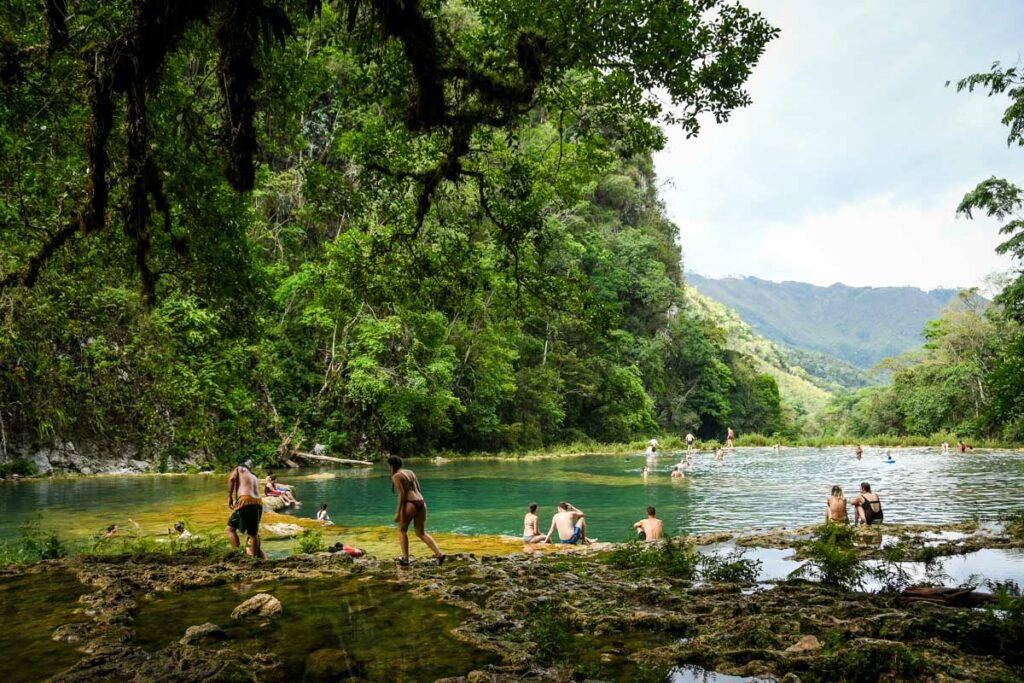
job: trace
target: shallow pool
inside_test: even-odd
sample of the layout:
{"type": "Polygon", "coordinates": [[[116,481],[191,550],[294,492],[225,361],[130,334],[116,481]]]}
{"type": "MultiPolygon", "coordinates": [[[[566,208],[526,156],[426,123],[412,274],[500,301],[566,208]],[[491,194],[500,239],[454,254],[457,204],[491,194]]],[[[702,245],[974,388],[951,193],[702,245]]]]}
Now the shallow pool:
{"type": "MultiPolygon", "coordinates": [[[[591,537],[615,542],[630,537],[632,523],[644,517],[646,505],[655,505],[670,534],[763,527],[794,526],[822,522],[829,489],[837,483],[853,498],[861,481],[869,481],[882,500],[887,522],[936,523],[966,520],[975,515],[991,517],[1015,507],[1018,493],[1024,489],[1024,454],[980,451],[970,455],[942,454],[936,449],[894,449],[895,464],[884,464],[882,449],[867,449],[862,460],[856,460],[850,448],[738,449],[719,464],[710,453],[699,453],[684,480],[670,480],[669,471],[682,454],[665,452],[650,462],[652,473],[646,480],[641,477],[645,456],[600,455],[522,460],[481,459],[453,461],[438,465],[424,459],[409,464],[418,473],[429,508],[429,529],[445,532],[520,536],[527,503],[537,501],[544,533],[559,500],[567,500],[585,511],[591,537]]],[[[163,531],[177,519],[189,519],[202,529],[222,526],[227,515],[224,475],[113,476],[71,480],[36,481],[0,485],[0,539],[17,536],[19,525],[33,518],[68,535],[96,534],[108,524],[137,525],[149,532],[163,531]]],[[[392,524],[396,501],[386,469],[379,464],[371,468],[315,473],[308,470],[281,473],[282,481],[293,484],[305,505],[296,515],[313,518],[320,502],[328,502],[330,517],[344,527],[378,527],[392,524]]]]}

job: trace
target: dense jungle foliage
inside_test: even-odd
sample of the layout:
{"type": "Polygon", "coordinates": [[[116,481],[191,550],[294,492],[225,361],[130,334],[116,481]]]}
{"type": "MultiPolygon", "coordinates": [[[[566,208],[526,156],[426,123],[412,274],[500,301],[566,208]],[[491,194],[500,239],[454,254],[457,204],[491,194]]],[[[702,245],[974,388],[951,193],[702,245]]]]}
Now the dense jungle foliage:
{"type": "MultiPolygon", "coordinates": [[[[950,306],[939,319],[929,322],[924,332],[926,343],[921,351],[885,361],[882,366],[893,373],[889,386],[863,389],[854,394],[837,398],[817,427],[823,432],[868,437],[879,435],[926,435],[949,432],[966,439],[992,439],[1016,443],[1024,442],[1024,269],[1024,190],[1007,180],[993,177],[983,181],[965,195],[956,212],[969,219],[977,213],[996,218],[1002,224],[999,232],[1007,238],[995,251],[1012,256],[1015,267],[997,283],[1000,292],[989,307],[971,292],[962,293],[958,305],[950,306]]],[[[968,76],[957,83],[957,91],[982,89],[990,96],[1005,95],[1010,100],[1001,123],[1009,128],[1007,144],[1024,148],[1024,74],[1019,67],[1004,68],[997,62],[989,71],[968,76]]]]}
{"type": "Polygon", "coordinates": [[[580,439],[619,441],[664,431],[720,436],[726,428],[771,433],[785,428],[776,381],[743,354],[727,348],[724,331],[685,305],[677,230],[661,211],[650,156],[664,141],[658,125],[679,125],[690,134],[750,102],[742,86],[775,31],[757,14],[717,0],[351,0],[344,2],[209,0],[122,0],[114,2],[14,0],[0,16],[0,445],[73,438],[132,443],[154,460],[199,452],[214,463],[325,444],[330,452],[521,449],[580,439]]]}

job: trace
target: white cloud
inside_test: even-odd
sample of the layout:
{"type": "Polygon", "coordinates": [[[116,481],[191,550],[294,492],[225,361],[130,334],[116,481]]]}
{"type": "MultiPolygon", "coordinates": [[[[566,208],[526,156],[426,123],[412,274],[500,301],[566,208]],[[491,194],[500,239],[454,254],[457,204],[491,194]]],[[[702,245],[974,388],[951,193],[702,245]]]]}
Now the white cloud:
{"type": "Polygon", "coordinates": [[[730,245],[728,252],[734,259],[712,258],[713,268],[692,267],[696,270],[719,276],[739,272],[758,275],[773,280],[797,280],[825,286],[838,282],[854,286],[888,286],[913,285],[928,289],[946,286],[978,286],[986,275],[1009,266],[1009,258],[997,256],[993,250],[998,241],[997,228],[991,221],[955,219],[953,215],[954,199],[949,195],[939,204],[944,208],[931,208],[914,203],[902,202],[892,195],[882,195],[843,205],[831,211],[809,213],[794,222],[767,221],[746,232],[757,235],[751,242],[730,245]]]}
{"type": "Polygon", "coordinates": [[[838,281],[860,285],[970,286],[1009,263],[992,252],[999,239],[994,222],[957,220],[953,216],[960,196],[982,179],[994,174],[1024,182],[1024,150],[1006,148],[1006,132],[999,122],[1006,99],[956,93],[943,83],[988,67],[994,59],[1016,62],[1021,45],[1017,29],[1024,17],[1024,3],[992,0],[980,6],[946,0],[870,0],[860,3],[826,3],[815,0],[744,0],[781,28],[782,36],[770,47],[748,85],[754,102],[722,126],[708,125],[697,139],[688,141],[670,129],[667,149],[654,157],[669,214],[680,226],[686,269],[711,275],[745,274],[826,284],[838,281]]]}

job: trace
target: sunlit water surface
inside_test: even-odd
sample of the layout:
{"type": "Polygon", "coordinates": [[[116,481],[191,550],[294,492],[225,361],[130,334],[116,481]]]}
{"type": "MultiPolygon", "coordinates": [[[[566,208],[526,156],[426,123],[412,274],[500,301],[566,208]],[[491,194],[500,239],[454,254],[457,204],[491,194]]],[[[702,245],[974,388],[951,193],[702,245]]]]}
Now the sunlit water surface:
{"type": "MultiPolygon", "coordinates": [[[[847,448],[790,448],[777,453],[771,449],[738,449],[717,463],[711,453],[699,453],[684,480],[671,480],[670,469],[684,454],[664,452],[649,462],[643,455],[605,455],[521,460],[473,459],[436,464],[427,460],[411,460],[409,466],[418,474],[429,509],[428,528],[441,532],[520,536],[525,508],[533,500],[539,504],[544,533],[559,501],[566,500],[585,511],[591,537],[616,542],[630,537],[632,523],[644,517],[646,505],[655,505],[670,534],[800,525],[821,522],[831,485],[840,484],[851,498],[864,480],[881,496],[887,522],[932,523],[962,521],[973,516],[992,517],[1019,506],[1019,493],[1024,490],[1024,454],[980,451],[969,455],[942,454],[936,449],[893,449],[895,464],[884,464],[883,450],[867,449],[861,461],[847,448]],[[653,470],[646,480],[640,476],[645,462],[653,470]]],[[[148,531],[163,530],[177,519],[188,519],[213,528],[227,518],[225,476],[219,475],[99,477],[0,485],[0,539],[17,536],[19,524],[34,519],[69,535],[95,534],[109,523],[138,524],[148,531]]],[[[384,466],[316,474],[308,470],[281,473],[283,481],[292,483],[304,505],[295,515],[313,518],[320,502],[327,502],[332,520],[344,527],[377,527],[391,524],[397,502],[384,466]]]]}

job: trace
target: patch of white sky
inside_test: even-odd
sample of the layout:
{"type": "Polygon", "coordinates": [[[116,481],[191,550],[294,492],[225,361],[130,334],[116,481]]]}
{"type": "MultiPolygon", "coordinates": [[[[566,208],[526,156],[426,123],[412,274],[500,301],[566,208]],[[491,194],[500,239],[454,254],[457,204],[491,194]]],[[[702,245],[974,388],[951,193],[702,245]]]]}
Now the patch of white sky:
{"type": "Polygon", "coordinates": [[[919,0],[843,2],[836,0],[742,0],[781,29],[781,36],[771,43],[747,85],[754,102],[722,124],[705,123],[698,137],[687,140],[679,130],[667,129],[668,144],[654,159],[667,211],[680,228],[685,270],[713,277],[752,275],[771,280],[797,280],[825,286],[838,282],[856,286],[966,287],[980,285],[988,274],[1012,267],[1009,258],[993,253],[1000,238],[995,220],[955,218],[959,198],[983,179],[993,175],[1024,183],[1024,149],[1008,147],[1001,120],[1007,98],[956,92],[955,81],[968,74],[986,70],[995,60],[1009,66],[1021,62],[1024,46],[1019,29],[1024,23],[1024,3],[1017,0],[919,0]]]}

